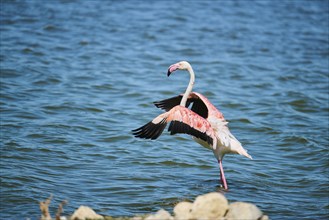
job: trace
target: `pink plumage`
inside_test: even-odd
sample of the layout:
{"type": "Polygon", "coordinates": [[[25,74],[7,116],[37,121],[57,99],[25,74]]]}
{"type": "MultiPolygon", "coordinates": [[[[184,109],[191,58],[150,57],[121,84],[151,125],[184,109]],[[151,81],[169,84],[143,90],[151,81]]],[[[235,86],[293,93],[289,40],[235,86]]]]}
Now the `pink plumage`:
{"type": "Polygon", "coordinates": [[[178,133],[183,133],[191,135],[196,142],[205,147],[212,150],[220,166],[220,173],[221,179],[224,189],[228,189],[227,182],[224,173],[222,162],[224,155],[230,153],[243,155],[251,159],[251,157],[236,138],[232,135],[227,126],[228,123],[221,112],[203,95],[192,91],[195,79],[194,71],[189,63],[185,61],[181,61],[181,62],[171,65],[168,70],[168,76],[173,72],[177,70],[187,70],[190,74],[190,81],[185,93],[171,98],[153,103],[158,107],[167,111],[159,115],[150,122],[139,128],[132,131],[135,137],[150,139],[155,139],[159,137],[168,123],[170,123],[168,130],[171,135],[178,133]],[[192,104],[191,109],[187,108],[192,104]]]}

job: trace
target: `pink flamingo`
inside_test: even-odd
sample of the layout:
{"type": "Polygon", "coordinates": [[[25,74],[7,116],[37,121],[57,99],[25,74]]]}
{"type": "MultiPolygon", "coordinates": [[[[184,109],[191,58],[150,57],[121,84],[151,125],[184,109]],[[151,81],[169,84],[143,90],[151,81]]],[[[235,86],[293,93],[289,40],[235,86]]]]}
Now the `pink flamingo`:
{"type": "Polygon", "coordinates": [[[225,154],[239,154],[251,159],[253,159],[242,146],[240,142],[232,135],[227,126],[228,122],[224,118],[223,114],[218,110],[214,106],[207,98],[200,94],[192,91],[195,79],[195,74],[190,64],[184,60],[170,66],[168,70],[168,77],[173,72],[177,70],[187,70],[190,75],[190,82],[184,94],[153,103],[158,107],[167,111],[161,114],[145,125],[132,131],[134,136],[136,137],[148,139],[155,139],[159,137],[168,123],[171,122],[168,129],[171,135],[178,133],[183,133],[191,135],[195,141],[204,147],[212,150],[219,164],[220,170],[220,178],[225,191],[228,187],[223,168],[222,161],[225,154]],[[187,108],[193,102],[191,109],[187,108]]]}

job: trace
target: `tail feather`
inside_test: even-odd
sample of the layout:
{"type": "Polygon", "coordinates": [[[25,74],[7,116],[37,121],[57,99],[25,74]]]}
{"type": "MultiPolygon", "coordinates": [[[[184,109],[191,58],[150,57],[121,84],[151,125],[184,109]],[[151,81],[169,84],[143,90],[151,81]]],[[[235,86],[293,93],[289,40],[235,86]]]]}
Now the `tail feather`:
{"type": "Polygon", "coordinates": [[[230,142],[231,140],[231,148],[239,154],[246,157],[250,159],[252,159],[251,155],[248,154],[246,149],[244,149],[239,141],[235,139],[231,139],[230,142]]]}
{"type": "Polygon", "coordinates": [[[251,155],[248,154],[246,149],[243,148],[242,145],[234,136],[229,130],[227,126],[226,127],[227,122],[223,122],[226,124],[221,124],[219,131],[217,134],[221,144],[226,147],[230,148],[230,151],[241,155],[246,157],[250,159],[252,159],[251,155]]]}
{"type": "Polygon", "coordinates": [[[243,152],[239,152],[239,154],[244,156],[252,160],[253,159],[251,155],[247,153],[247,150],[243,149],[243,152]]]}

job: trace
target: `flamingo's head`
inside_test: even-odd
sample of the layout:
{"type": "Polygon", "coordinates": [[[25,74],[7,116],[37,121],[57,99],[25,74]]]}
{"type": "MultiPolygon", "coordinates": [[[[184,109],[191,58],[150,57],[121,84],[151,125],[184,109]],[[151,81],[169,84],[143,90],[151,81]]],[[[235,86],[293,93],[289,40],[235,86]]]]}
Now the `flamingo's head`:
{"type": "Polygon", "coordinates": [[[180,62],[173,64],[168,68],[167,76],[169,77],[171,73],[177,70],[187,70],[192,67],[191,66],[187,61],[180,61],[180,62]]]}

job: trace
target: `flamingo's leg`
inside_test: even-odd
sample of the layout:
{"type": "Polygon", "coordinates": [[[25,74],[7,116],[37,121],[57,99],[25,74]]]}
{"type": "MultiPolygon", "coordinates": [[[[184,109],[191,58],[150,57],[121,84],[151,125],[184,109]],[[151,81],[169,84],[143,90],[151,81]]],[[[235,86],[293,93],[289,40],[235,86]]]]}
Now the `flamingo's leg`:
{"type": "Polygon", "coordinates": [[[228,188],[226,180],[224,173],[224,170],[222,164],[222,160],[218,160],[219,165],[220,169],[220,175],[222,184],[225,190],[229,189],[228,188]]]}

